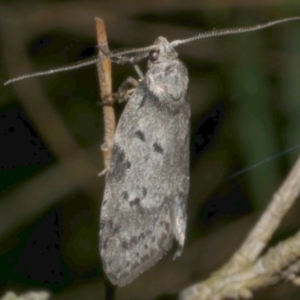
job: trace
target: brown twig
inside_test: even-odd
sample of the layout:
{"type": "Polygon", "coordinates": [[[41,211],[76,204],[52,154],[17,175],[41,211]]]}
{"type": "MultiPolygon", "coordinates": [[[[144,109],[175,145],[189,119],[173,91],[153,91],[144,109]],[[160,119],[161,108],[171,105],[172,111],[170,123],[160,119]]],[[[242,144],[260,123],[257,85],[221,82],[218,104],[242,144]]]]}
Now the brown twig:
{"type": "MultiPolygon", "coordinates": [[[[104,142],[101,146],[104,162],[104,171],[108,169],[110,161],[115,131],[115,115],[113,106],[108,104],[103,105],[104,123],[104,132],[105,130],[104,142]]],[[[98,74],[101,94],[101,98],[104,103],[110,103],[112,100],[112,94],[111,71],[111,60],[105,57],[103,53],[99,50],[98,74]]],[[[96,24],[97,38],[99,49],[100,49],[108,53],[109,51],[104,21],[100,18],[96,18],[96,24]]]]}

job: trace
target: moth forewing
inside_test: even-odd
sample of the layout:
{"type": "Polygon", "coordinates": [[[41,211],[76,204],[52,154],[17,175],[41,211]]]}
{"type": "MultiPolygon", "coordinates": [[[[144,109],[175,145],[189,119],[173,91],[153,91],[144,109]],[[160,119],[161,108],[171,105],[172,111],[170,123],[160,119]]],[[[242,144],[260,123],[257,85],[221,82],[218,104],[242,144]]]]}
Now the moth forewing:
{"type": "Polygon", "coordinates": [[[189,186],[189,140],[190,108],[187,99],[188,77],[187,69],[182,62],[177,59],[177,53],[165,38],[158,38],[155,44],[158,48],[150,53],[147,73],[128,102],[121,116],[117,127],[112,155],[111,164],[107,175],[100,221],[100,248],[104,270],[112,283],[121,286],[128,284],[162,258],[172,245],[174,237],[179,247],[175,256],[180,256],[184,244],[186,224],[186,204],[189,186]]]}

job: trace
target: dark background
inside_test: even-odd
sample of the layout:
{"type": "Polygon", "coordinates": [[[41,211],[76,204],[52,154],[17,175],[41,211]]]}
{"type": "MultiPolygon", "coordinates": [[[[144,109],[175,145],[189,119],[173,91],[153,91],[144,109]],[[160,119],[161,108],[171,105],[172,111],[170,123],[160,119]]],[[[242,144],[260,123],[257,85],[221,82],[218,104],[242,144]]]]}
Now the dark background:
{"type": "MultiPolygon", "coordinates": [[[[298,154],[297,150],[231,179],[227,178],[243,169],[300,143],[299,129],[300,95],[300,21],[280,25],[258,32],[203,40],[180,46],[176,49],[190,73],[190,99],[192,111],[191,144],[191,185],[188,203],[188,225],[186,246],[182,256],[174,262],[171,254],[127,287],[117,290],[117,299],[174,299],[176,293],[193,283],[205,278],[224,263],[239,246],[289,171],[298,154]]],[[[0,88],[0,294],[8,290],[20,292],[37,289],[45,289],[53,292],[53,299],[104,299],[103,277],[98,250],[98,220],[105,178],[96,176],[103,168],[102,158],[99,148],[103,140],[103,124],[102,109],[96,104],[100,101],[96,67],[92,66],[78,70],[27,80],[0,88]]],[[[132,1],[124,0],[102,1],[1,1],[0,2],[0,83],[18,75],[55,68],[95,55],[95,16],[105,19],[110,48],[148,46],[160,35],[172,40],[189,37],[206,30],[253,25],[280,18],[300,15],[300,1],[234,0],[199,1],[187,0],[132,1]]],[[[287,282],[255,294],[255,299],[299,299],[300,290],[287,282]]],[[[273,244],[293,234],[299,227],[299,204],[292,210],[271,242],[273,244]]],[[[113,66],[114,91],[128,75],[136,76],[131,66],[113,66]]],[[[124,105],[116,105],[117,115],[121,113],[124,105]]]]}

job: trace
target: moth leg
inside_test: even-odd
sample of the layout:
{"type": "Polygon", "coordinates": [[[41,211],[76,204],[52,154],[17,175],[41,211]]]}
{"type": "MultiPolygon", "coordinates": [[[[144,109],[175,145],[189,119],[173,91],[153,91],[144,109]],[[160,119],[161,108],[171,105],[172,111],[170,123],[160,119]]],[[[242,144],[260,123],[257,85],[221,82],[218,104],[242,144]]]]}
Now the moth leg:
{"type": "Polygon", "coordinates": [[[121,85],[119,88],[117,93],[113,93],[111,98],[107,102],[104,98],[104,101],[99,103],[99,106],[110,105],[114,104],[117,100],[120,103],[128,100],[131,96],[135,89],[139,84],[139,81],[141,81],[144,77],[144,76],[140,68],[137,64],[133,64],[135,70],[140,78],[138,81],[132,77],[128,77],[121,85]],[[131,86],[134,88],[129,88],[131,86]]]}
{"type": "Polygon", "coordinates": [[[134,68],[138,75],[140,79],[138,80],[140,80],[144,79],[144,75],[141,69],[137,64],[133,64],[134,68]]]}
{"type": "Polygon", "coordinates": [[[118,102],[120,103],[124,101],[128,101],[134,91],[139,84],[139,82],[135,79],[132,77],[128,77],[120,86],[118,90],[118,102]],[[129,88],[129,87],[133,87],[134,88],[129,88]]]}
{"type": "Polygon", "coordinates": [[[108,172],[109,168],[105,168],[105,169],[98,173],[97,175],[100,177],[104,175],[108,172]]]}
{"type": "Polygon", "coordinates": [[[102,106],[108,105],[109,106],[114,104],[118,99],[118,94],[116,93],[112,93],[110,97],[106,97],[110,99],[106,100],[108,99],[104,99],[102,102],[100,101],[97,102],[97,106],[101,107],[102,106]]]}

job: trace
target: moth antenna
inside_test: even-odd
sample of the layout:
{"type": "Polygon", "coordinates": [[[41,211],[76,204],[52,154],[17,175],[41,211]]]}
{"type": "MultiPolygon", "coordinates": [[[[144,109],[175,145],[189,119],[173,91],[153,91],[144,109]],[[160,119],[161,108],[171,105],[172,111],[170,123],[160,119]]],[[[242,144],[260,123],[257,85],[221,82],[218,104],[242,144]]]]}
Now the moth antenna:
{"type": "Polygon", "coordinates": [[[256,31],[273,26],[279,24],[287,22],[295,21],[296,20],[300,20],[300,19],[299,15],[298,17],[293,17],[281,19],[265,23],[247,27],[234,28],[215,30],[198,34],[196,36],[181,40],[175,40],[170,43],[173,47],[175,47],[181,44],[187,43],[200,39],[205,39],[205,38],[221,36],[237,34],[251,32],[256,31]]]}
{"type": "MultiPolygon", "coordinates": [[[[175,47],[179,45],[200,39],[228,35],[243,33],[251,32],[256,31],[282,23],[289,22],[297,20],[300,20],[300,17],[289,17],[291,18],[286,18],[265,23],[247,27],[233,28],[216,30],[199,34],[193,37],[181,40],[175,40],[171,42],[171,46],[175,47]]],[[[108,56],[111,58],[124,56],[130,54],[144,52],[148,52],[157,49],[157,45],[151,45],[151,46],[129,49],[123,49],[111,51],[108,56]]],[[[130,59],[125,59],[125,62],[130,61],[130,59]]],[[[124,63],[124,61],[121,62],[124,63]]]]}
{"type": "Polygon", "coordinates": [[[134,55],[129,56],[123,55],[107,55],[107,57],[109,57],[113,63],[119,64],[123,64],[128,63],[135,64],[139,62],[144,59],[144,58],[148,56],[149,52],[138,52],[134,55]]]}
{"type": "Polygon", "coordinates": [[[13,78],[5,82],[4,81],[4,86],[5,86],[12,83],[18,81],[22,81],[20,80],[36,77],[43,76],[56,73],[64,72],[76,69],[94,64],[98,62],[98,57],[93,57],[89,59],[82,62],[78,62],[70,65],[50,70],[44,71],[28,74],[23,75],[18,77],[13,78]]]}
{"type": "Polygon", "coordinates": [[[111,58],[116,57],[122,56],[134,53],[147,52],[151,51],[152,50],[157,49],[157,45],[152,45],[150,46],[138,48],[133,48],[125,50],[123,49],[115,50],[111,51],[109,55],[107,56],[111,58]]]}
{"type": "MultiPolygon", "coordinates": [[[[226,29],[216,30],[196,35],[196,36],[181,40],[177,40],[170,42],[171,46],[175,47],[179,45],[201,39],[220,36],[251,32],[259,30],[279,24],[296,20],[300,20],[300,17],[292,17],[273,21],[263,24],[259,24],[254,26],[226,29]]],[[[145,47],[122,50],[116,50],[109,53],[104,53],[105,56],[112,58],[114,62],[124,64],[122,63],[130,62],[134,64],[142,59],[146,56],[145,53],[157,49],[157,45],[153,45],[145,47]],[[127,55],[136,53],[143,53],[134,57],[124,57],[127,55]]],[[[56,73],[69,71],[94,64],[98,62],[98,57],[94,57],[83,62],[79,62],[71,65],[55,69],[28,74],[13,78],[5,82],[4,85],[7,85],[17,81],[22,81],[20,80],[41,76],[43,76],[56,73]]],[[[100,49],[102,52],[104,50],[100,49]]]]}

